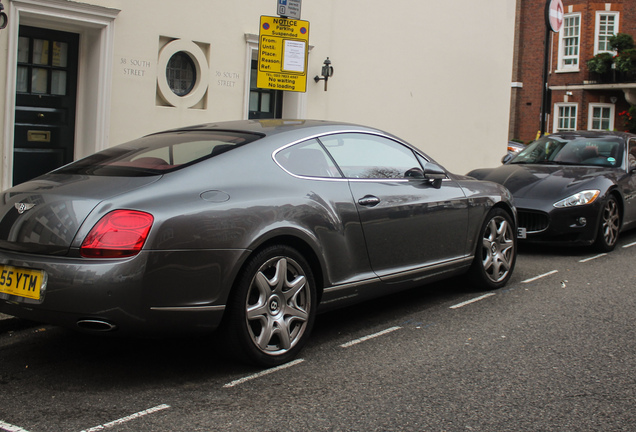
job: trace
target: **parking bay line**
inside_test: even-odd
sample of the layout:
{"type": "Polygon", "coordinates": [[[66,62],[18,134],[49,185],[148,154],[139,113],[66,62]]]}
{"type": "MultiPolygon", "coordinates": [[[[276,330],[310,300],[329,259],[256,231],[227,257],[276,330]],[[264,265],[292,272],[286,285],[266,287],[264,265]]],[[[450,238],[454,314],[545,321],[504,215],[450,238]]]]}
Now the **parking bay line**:
{"type": "Polygon", "coordinates": [[[636,242],[633,242],[622,246],[622,248],[628,248],[634,246],[636,246],[636,242]]]}
{"type": "Polygon", "coordinates": [[[355,345],[368,340],[387,334],[400,329],[403,328],[399,326],[395,326],[384,330],[358,339],[353,340],[344,344],[340,345],[341,348],[348,348],[355,345]]]}
{"type": "Polygon", "coordinates": [[[450,305],[450,309],[457,309],[467,305],[470,304],[474,303],[489,297],[495,295],[495,293],[489,293],[479,297],[471,299],[455,305],[451,306],[450,305]]]}
{"type": "Polygon", "coordinates": [[[13,432],[28,432],[28,431],[24,429],[19,427],[5,422],[1,420],[0,421],[0,431],[13,432]]]}
{"type": "Polygon", "coordinates": [[[84,430],[81,432],[94,432],[99,431],[116,426],[147,415],[166,409],[170,408],[170,405],[163,404],[130,415],[107,423],[84,430]]]}
{"type": "Polygon", "coordinates": [[[579,260],[579,263],[585,263],[602,257],[607,255],[607,253],[604,253],[591,257],[585,259],[579,260]]]}
{"type": "Polygon", "coordinates": [[[251,380],[273,373],[296,365],[302,363],[305,359],[297,359],[293,361],[282,365],[277,367],[271,368],[249,376],[241,378],[224,385],[223,388],[230,388],[244,383],[251,380]]]}
{"type": "Polygon", "coordinates": [[[558,273],[558,270],[552,270],[552,271],[542,274],[532,278],[521,281],[521,283],[528,283],[533,282],[544,277],[546,277],[550,275],[558,273]]]}

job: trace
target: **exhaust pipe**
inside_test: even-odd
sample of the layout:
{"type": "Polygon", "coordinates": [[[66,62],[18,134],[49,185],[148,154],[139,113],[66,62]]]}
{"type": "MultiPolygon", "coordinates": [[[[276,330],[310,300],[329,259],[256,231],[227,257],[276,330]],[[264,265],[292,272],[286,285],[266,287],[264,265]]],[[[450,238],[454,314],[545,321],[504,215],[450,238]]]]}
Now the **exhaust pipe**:
{"type": "Polygon", "coordinates": [[[84,330],[87,330],[97,332],[109,332],[115,330],[117,326],[108,322],[102,320],[90,319],[85,319],[77,321],[77,326],[84,330]]]}

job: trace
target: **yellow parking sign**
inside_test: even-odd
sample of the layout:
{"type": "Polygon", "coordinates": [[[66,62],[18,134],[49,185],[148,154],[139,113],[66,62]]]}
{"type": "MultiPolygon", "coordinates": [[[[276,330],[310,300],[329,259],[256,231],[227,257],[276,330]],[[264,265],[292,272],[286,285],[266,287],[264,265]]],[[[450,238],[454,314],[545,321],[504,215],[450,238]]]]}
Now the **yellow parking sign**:
{"type": "Polygon", "coordinates": [[[302,92],[306,92],[307,74],[307,59],[309,35],[309,22],[295,19],[267,16],[261,16],[260,24],[257,87],[269,89],[302,92]]]}

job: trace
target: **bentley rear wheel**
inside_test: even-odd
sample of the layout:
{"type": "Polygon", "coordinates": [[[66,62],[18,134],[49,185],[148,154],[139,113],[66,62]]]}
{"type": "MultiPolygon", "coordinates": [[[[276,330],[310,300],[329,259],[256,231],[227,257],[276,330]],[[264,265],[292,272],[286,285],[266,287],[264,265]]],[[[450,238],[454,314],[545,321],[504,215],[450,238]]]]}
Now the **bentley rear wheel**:
{"type": "Polygon", "coordinates": [[[294,358],[305,344],[314,323],[316,306],[316,289],[310,265],[299,252],[287,245],[274,245],[263,250],[250,259],[237,283],[227,311],[227,324],[225,329],[228,342],[234,353],[243,359],[261,366],[270,367],[282,364],[294,358]]]}

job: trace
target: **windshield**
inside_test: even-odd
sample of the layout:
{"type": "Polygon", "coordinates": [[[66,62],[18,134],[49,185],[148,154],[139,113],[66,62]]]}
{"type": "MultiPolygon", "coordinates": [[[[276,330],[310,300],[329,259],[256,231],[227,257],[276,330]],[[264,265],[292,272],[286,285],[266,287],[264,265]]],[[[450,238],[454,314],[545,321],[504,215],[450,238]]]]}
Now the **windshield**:
{"type": "Polygon", "coordinates": [[[236,147],[260,139],[260,135],[246,133],[222,131],[207,132],[203,131],[180,131],[151,135],[117,146],[110,148],[77,161],[59,169],[54,173],[105,176],[125,176],[132,177],[156,175],[171,172],[228,151],[236,147]]]}
{"type": "Polygon", "coordinates": [[[515,164],[551,164],[574,165],[586,165],[616,167],[621,166],[623,155],[623,144],[621,139],[617,137],[608,137],[596,138],[576,137],[572,139],[566,139],[562,137],[547,136],[529,145],[516,156],[510,163],[515,164]]]}

